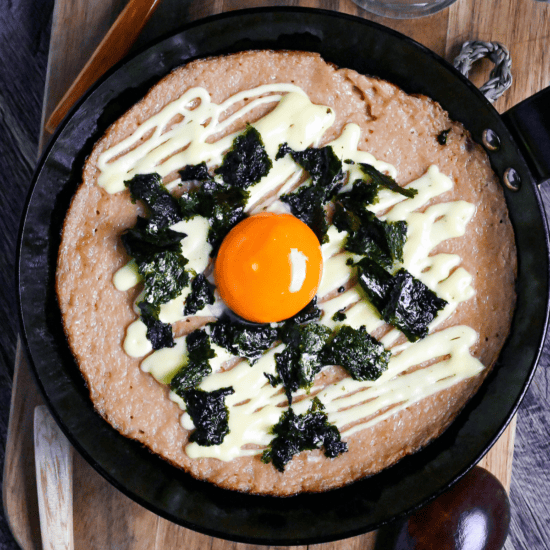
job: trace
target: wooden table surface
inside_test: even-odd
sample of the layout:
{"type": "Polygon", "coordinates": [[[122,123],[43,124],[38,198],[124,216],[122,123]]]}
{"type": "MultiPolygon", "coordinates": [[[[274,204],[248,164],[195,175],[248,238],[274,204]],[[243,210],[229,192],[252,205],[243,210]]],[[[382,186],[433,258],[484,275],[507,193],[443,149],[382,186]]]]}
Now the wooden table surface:
{"type": "MultiPolygon", "coordinates": [[[[14,317],[13,287],[9,278],[13,263],[16,233],[12,228],[16,226],[37,149],[40,106],[45,81],[44,115],[50,113],[125,4],[125,0],[104,0],[100,3],[81,0],[44,0],[35,4],[32,0],[17,0],[5,11],[0,26],[8,31],[1,35],[0,81],[4,82],[0,98],[0,113],[8,131],[0,132],[0,164],[5,181],[0,191],[4,252],[2,256],[2,318],[0,369],[0,435],[4,438],[8,411],[9,377],[13,365],[17,326],[4,320],[14,317]],[[46,73],[47,46],[51,35],[49,65],[46,73]]],[[[164,0],[137,42],[135,48],[143,46],[158,36],[200,17],[233,9],[269,5],[299,5],[336,10],[368,18],[389,26],[417,40],[451,61],[466,39],[497,40],[507,45],[512,54],[514,85],[495,105],[501,112],[546,86],[550,80],[550,5],[529,0],[460,0],[450,8],[433,16],[417,20],[399,21],[370,16],[348,0],[263,1],[259,0],[164,0]]],[[[75,487],[87,487],[92,476],[94,490],[75,492],[75,509],[81,510],[80,521],[75,526],[75,548],[204,548],[249,550],[257,547],[226,542],[195,534],[158,518],[114,490],[77,456],[75,471],[75,487]],[[112,513],[107,516],[92,512],[99,501],[112,513]]],[[[550,424],[550,398],[546,367],[550,358],[546,352],[529,392],[520,410],[511,483],[512,523],[506,549],[529,548],[534,550],[550,548],[550,493],[548,428],[550,424]]],[[[315,545],[311,549],[369,548],[369,536],[329,545],[315,545]]],[[[28,399],[21,409],[22,415],[34,404],[32,382],[25,370],[18,384],[28,399]]],[[[470,76],[478,85],[486,79],[490,66],[489,62],[480,62],[470,76]]],[[[16,548],[3,523],[1,527],[0,549],[16,548]]],[[[37,548],[36,540],[24,543],[25,548],[37,548]]],[[[31,521],[31,540],[37,524],[31,521]]]]}

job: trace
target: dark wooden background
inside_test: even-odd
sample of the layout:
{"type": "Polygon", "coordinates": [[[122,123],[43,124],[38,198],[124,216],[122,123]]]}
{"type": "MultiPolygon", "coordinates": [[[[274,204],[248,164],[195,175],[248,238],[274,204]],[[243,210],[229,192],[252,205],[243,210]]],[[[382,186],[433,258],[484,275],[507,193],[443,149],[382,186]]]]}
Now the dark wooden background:
{"type": "MultiPolygon", "coordinates": [[[[37,155],[50,32],[54,0],[0,0],[0,229],[2,237],[0,243],[0,463],[3,467],[18,322],[16,313],[14,279],[16,242],[20,215],[36,161],[37,155]]],[[[519,411],[511,489],[512,517],[511,533],[505,546],[506,550],[550,550],[550,377],[548,369],[550,362],[550,344],[546,345],[547,351],[539,367],[534,381],[519,411]]],[[[17,549],[4,517],[0,513],[0,550],[17,549]]],[[[158,34],[155,29],[146,29],[137,45],[144,45],[150,36],[158,34]]],[[[180,16],[183,24],[190,0],[181,0],[180,16]]],[[[96,0],[90,0],[91,10],[96,0]]],[[[550,206],[550,192],[546,204],[550,206]]]]}

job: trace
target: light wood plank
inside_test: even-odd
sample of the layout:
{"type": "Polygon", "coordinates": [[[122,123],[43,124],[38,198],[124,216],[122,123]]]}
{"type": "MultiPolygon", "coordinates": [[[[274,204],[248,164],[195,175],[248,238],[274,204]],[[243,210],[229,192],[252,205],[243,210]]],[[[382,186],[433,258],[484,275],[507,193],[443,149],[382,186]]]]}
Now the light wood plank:
{"type": "Polygon", "coordinates": [[[42,546],[39,519],[35,470],[34,464],[33,423],[34,408],[43,404],[23,354],[20,341],[18,341],[16,355],[13,384],[3,477],[3,501],[5,514],[12,532],[19,545],[25,550],[40,550],[42,546]]]}
{"type": "Polygon", "coordinates": [[[43,550],[74,550],[73,533],[73,500],[72,496],[73,472],[72,447],[53,419],[46,406],[39,406],[34,409],[34,442],[37,488],[40,514],[40,520],[43,550]]]}
{"type": "MultiPolygon", "coordinates": [[[[213,550],[283,550],[290,547],[278,547],[259,545],[252,545],[233,542],[211,537],[191,531],[165,520],[160,519],[159,528],[157,532],[157,536],[155,550],[160,550],[181,548],[187,550],[204,550],[208,549],[213,550]]],[[[307,546],[292,546],[292,550],[306,550],[307,546]]]]}
{"type": "Polygon", "coordinates": [[[507,428],[492,448],[479,463],[480,466],[488,470],[496,476],[509,493],[510,489],[512,469],[515,435],[517,416],[513,416],[512,420],[507,428]]]}
{"type": "MultiPolygon", "coordinates": [[[[550,5],[532,0],[513,1],[507,0],[460,0],[450,7],[449,27],[446,54],[449,60],[453,58],[459,53],[462,42],[473,39],[502,42],[509,50],[512,57],[512,72],[514,80],[512,87],[494,104],[498,111],[502,112],[549,85],[550,80],[550,5]]],[[[486,80],[493,65],[488,61],[475,67],[470,79],[478,86],[486,80]]]]}
{"type": "Polygon", "coordinates": [[[371,532],[364,535],[346,539],[344,540],[330,543],[314,545],[309,545],[308,550],[374,550],[376,541],[376,532],[371,532]]]}
{"type": "MultiPolygon", "coordinates": [[[[88,60],[124,7],[126,0],[107,0],[93,3],[85,0],[56,0],[52,24],[50,46],[48,61],[41,127],[44,128],[45,122],[88,60]]],[[[49,139],[50,135],[42,132],[38,150],[42,150],[49,139]]]]}
{"type": "Polygon", "coordinates": [[[75,516],[74,531],[75,549],[82,549],[95,548],[103,550],[113,549],[150,550],[154,547],[157,529],[160,518],[133,501],[114,488],[87,463],[79,454],[75,452],[74,467],[74,512],[75,516]]]}

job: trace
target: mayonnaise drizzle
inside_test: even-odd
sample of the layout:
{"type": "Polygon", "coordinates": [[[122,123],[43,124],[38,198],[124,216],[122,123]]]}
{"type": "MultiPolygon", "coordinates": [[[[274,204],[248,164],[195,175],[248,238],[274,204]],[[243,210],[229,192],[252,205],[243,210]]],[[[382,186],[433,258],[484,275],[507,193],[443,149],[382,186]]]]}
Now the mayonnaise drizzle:
{"type": "MultiPolygon", "coordinates": [[[[393,352],[388,369],[376,382],[357,382],[348,378],[324,388],[314,386],[309,397],[301,390],[295,394],[304,398],[292,405],[298,414],[306,411],[313,395],[318,392],[331,421],[347,436],[373,425],[426,397],[480,372],[484,366],[468,352],[479,337],[471,327],[456,326],[433,332],[460,304],[474,295],[471,275],[460,266],[461,257],[451,254],[430,254],[442,241],[463,236],[475,206],[463,201],[439,203],[417,212],[432,199],[452,189],[453,181],[432,165],[423,176],[408,184],[419,191],[412,200],[387,190],[381,190],[377,204],[366,207],[388,221],[405,220],[408,224],[408,239],[404,249],[403,266],[449,303],[430,325],[430,334],[420,342],[394,345],[402,334],[396,329],[390,330],[381,341],[393,352]],[[430,366],[405,374],[407,368],[429,361],[430,366]]],[[[259,105],[275,103],[275,108],[253,124],[262,136],[274,166],[268,175],[248,190],[252,193],[245,209],[250,215],[261,211],[288,212],[288,207],[276,197],[292,190],[305,178],[302,169],[288,156],[274,160],[280,144],[287,142],[295,151],[319,145],[325,132],[334,122],[334,112],[328,107],[312,104],[301,89],[291,84],[272,84],[239,93],[219,105],[213,104],[207,91],[202,88],[191,89],[145,122],[130,136],[101,155],[98,162],[100,174],[97,182],[112,194],[124,189],[123,182],[138,173],[156,172],[165,177],[190,164],[205,162],[212,167],[220,164],[236,134],[230,134],[216,141],[211,140],[259,105]],[[245,98],[249,102],[222,121],[223,114],[245,98]]],[[[222,366],[232,356],[225,350],[214,345],[217,356],[212,362],[212,372],[199,386],[208,391],[231,385],[236,392],[225,399],[230,411],[229,432],[221,445],[209,447],[188,444],[185,451],[193,458],[212,457],[225,460],[258,453],[272,439],[268,429],[278,421],[286,402],[283,392],[267,383],[264,373],[275,374],[275,355],[284,348],[280,345],[265,353],[252,368],[245,359],[226,371],[222,366]]],[[[328,232],[329,242],[322,246],[324,270],[318,293],[322,315],[320,322],[333,330],[344,323],[356,328],[364,325],[371,334],[385,324],[357,284],[327,300],[336,289],[349,284],[355,270],[345,262],[359,258],[343,250],[347,233],[340,233],[333,225],[328,232]],[[342,323],[331,319],[336,311],[345,311],[346,318],[342,323]]],[[[211,249],[207,241],[208,221],[197,217],[171,227],[189,235],[182,242],[182,252],[197,273],[207,268],[211,249]]],[[[175,347],[153,352],[142,361],[141,368],[165,384],[187,361],[185,338],[177,338],[175,347]]],[[[339,137],[329,144],[341,159],[370,164],[395,178],[396,168],[358,149],[361,132],[357,124],[347,124],[339,137]]],[[[123,349],[134,358],[151,353],[151,345],[145,337],[145,325],[139,319],[128,327],[123,349]]],[[[160,320],[172,323],[182,319],[187,288],[181,295],[161,307],[160,320]]],[[[134,262],[130,262],[115,274],[114,283],[119,290],[127,290],[140,281],[134,262]]],[[[349,180],[342,192],[348,191],[353,181],[362,176],[357,164],[343,164],[349,180]]],[[[218,296],[215,305],[198,313],[218,315],[223,305],[218,296]]],[[[191,418],[184,411],[181,422],[186,429],[194,429],[191,418]]],[[[185,402],[172,391],[169,397],[185,410],[185,402]]],[[[301,185],[309,185],[307,178],[301,185]]]]}
{"type": "Polygon", "coordinates": [[[292,293],[298,292],[302,287],[306,277],[306,274],[308,257],[306,256],[296,248],[291,248],[288,259],[291,267],[291,281],[288,291],[292,293]]]}

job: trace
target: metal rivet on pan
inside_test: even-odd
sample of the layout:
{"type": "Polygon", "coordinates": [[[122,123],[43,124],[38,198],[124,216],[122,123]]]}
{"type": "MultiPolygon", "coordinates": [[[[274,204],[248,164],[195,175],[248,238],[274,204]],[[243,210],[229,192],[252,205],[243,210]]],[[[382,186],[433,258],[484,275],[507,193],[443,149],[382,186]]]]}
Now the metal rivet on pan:
{"type": "Polygon", "coordinates": [[[496,133],[492,129],[487,129],[483,131],[482,138],[483,144],[488,150],[493,151],[497,151],[500,147],[500,139],[496,133]]]}
{"type": "Polygon", "coordinates": [[[504,183],[507,187],[513,191],[518,191],[520,187],[521,183],[521,179],[517,171],[513,168],[507,168],[504,173],[503,179],[504,183]]]}

